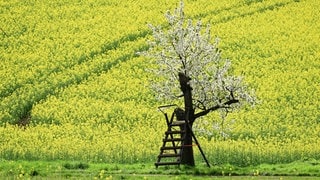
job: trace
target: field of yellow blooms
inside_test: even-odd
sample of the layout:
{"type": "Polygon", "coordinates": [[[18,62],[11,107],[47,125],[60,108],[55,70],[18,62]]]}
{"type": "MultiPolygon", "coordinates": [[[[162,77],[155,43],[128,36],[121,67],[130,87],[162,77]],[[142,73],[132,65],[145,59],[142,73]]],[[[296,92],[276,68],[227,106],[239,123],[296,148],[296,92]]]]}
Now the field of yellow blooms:
{"type": "MultiPolygon", "coordinates": [[[[150,66],[150,59],[138,56],[137,52],[147,49],[147,40],[152,36],[147,24],[166,26],[164,13],[178,6],[179,1],[134,0],[126,1],[110,0],[80,1],[76,0],[38,1],[0,0],[0,158],[10,160],[78,160],[91,162],[122,163],[155,162],[166,127],[164,116],[157,110],[157,106],[167,104],[154,99],[155,95],[149,88],[149,82],[154,75],[145,70],[150,66]]],[[[308,159],[320,159],[320,25],[320,3],[316,0],[222,0],[218,1],[196,0],[184,0],[186,17],[196,20],[201,19],[204,24],[211,23],[211,34],[220,37],[223,56],[232,60],[234,74],[245,76],[245,80],[255,90],[260,103],[253,109],[249,108],[229,115],[223,125],[217,114],[214,113],[196,122],[195,130],[204,151],[212,164],[229,163],[244,166],[263,163],[283,163],[308,159]]],[[[202,163],[200,154],[195,150],[198,162],[202,163]]]]}

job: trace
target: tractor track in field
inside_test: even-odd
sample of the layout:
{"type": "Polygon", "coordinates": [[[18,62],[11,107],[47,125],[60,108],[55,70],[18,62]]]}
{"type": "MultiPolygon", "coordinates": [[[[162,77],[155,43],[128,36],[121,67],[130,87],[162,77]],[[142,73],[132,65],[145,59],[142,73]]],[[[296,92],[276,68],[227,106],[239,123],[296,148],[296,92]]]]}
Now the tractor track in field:
{"type": "MultiPolygon", "coordinates": [[[[18,108],[15,109],[11,106],[9,111],[12,115],[18,111],[20,112],[19,116],[14,123],[20,124],[24,125],[28,123],[31,117],[31,112],[33,105],[40,102],[45,100],[48,96],[53,95],[57,95],[58,90],[67,88],[72,85],[76,84],[80,84],[90,76],[97,74],[96,75],[107,72],[111,68],[122,62],[128,61],[131,58],[137,55],[128,54],[124,54],[106,64],[104,67],[99,69],[95,71],[89,72],[80,76],[72,77],[65,83],[61,82],[59,86],[51,87],[46,87],[49,89],[45,89],[39,92],[40,94],[37,98],[33,99],[30,97],[23,98],[23,97],[19,99],[20,102],[18,108]]],[[[93,51],[76,59],[79,59],[67,68],[63,67],[57,67],[44,76],[39,77],[35,76],[34,79],[40,79],[35,84],[39,84],[45,86],[47,82],[48,77],[54,75],[68,73],[67,69],[73,69],[74,67],[84,65],[90,61],[94,61],[95,56],[98,56],[102,54],[107,54],[109,51],[118,49],[122,43],[133,42],[140,38],[144,38],[151,34],[152,32],[148,30],[144,30],[137,33],[131,33],[118,39],[108,43],[102,45],[99,51],[93,51]]],[[[291,1],[283,2],[278,2],[274,4],[264,7],[260,8],[256,10],[239,14],[221,18],[215,22],[209,22],[216,24],[221,23],[225,23],[232,20],[245,17],[250,16],[257,13],[263,13],[269,10],[274,10],[279,9],[291,3],[296,2],[296,0],[291,1]]],[[[238,4],[226,8],[222,8],[214,11],[210,11],[205,13],[201,13],[190,17],[192,19],[197,19],[202,18],[213,15],[217,16],[221,13],[227,11],[234,11],[248,4],[238,4]]],[[[21,97],[21,91],[23,92],[24,88],[28,90],[27,83],[25,84],[21,83],[12,88],[5,93],[0,97],[1,101],[8,98],[16,93],[16,97],[21,97]]],[[[148,48],[147,46],[135,49],[137,51],[144,50],[148,48]]],[[[0,111],[3,111],[6,107],[0,106],[0,111]]],[[[258,2],[252,2],[250,5],[257,3],[258,2]]],[[[32,79],[28,79],[25,81],[32,81],[32,79]]]]}

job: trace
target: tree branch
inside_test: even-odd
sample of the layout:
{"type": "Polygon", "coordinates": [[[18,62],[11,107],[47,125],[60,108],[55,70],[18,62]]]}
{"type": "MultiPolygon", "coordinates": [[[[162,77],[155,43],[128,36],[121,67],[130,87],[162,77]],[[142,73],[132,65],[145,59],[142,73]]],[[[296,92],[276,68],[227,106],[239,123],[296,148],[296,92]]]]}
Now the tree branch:
{"type": "MultiPolygon", "coordinates": [[[[186,65],[185,60],[179,52],[173,41],[172,40],[171,44],[174,49],[174,50],[178,56],[183,66],[183,68],[185,71],[184,73],[186,74],[186,65]]],[[[176,42],[178,43],[179,42],[175,37],[176,42]]]]}
{"type": "Polygon", "coordinates": [[[195,119],[205,115],[212,111],[222,108],[227,108],[232,104],[240,102],[238,101],[240,100],[232,99],[228,101],[221,105],[217,105],[207,109],[196,114],[195,115],[195,119]]]}
{"type": "Polygon", "coordinates": [[[206,106],[204,105],[204,101],[197,100],[196,99],[197,103],[195,103],[196,108],[199,108],[201,110],[206,110],[206,106]]]}

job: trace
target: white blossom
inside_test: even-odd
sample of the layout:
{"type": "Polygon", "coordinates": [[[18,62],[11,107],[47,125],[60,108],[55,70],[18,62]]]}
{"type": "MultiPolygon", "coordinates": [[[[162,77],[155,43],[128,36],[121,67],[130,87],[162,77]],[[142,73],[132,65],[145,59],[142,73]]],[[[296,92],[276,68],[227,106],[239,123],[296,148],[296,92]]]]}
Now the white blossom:
{"type": "Polygon", "coordinates": [[[204,30],[201,20],[194,22],[190,19],[186,20],[183,11],[184,4],[181,2],[180,7],[175,10],[173,14],[168,11],[165,16],[169,24],[168,28],[157,27],[152,25],[149,25],[153,33],[153,38],[149,43],[150,49],[142,54],[155,60],[156,66],[152,71],[158,77],[153,82],[152,88],[158,94],[158,98],[170,100],[178,98],[181,94],[180,86],[178,76],[178,72],[183,72],[186,76],[191,78],[190,83],[192,90],[193,101],[194,109],[199,110],[205,110],[212,107],[222,105],[231,100],[237,100],[239,103],[230,104],[228,111],[239,108],[246,103],[253,104],[256,100],[243,81],[243,77],[234,76],[230,74],[231,60],[222,58],[219,48],[220,39],[216,36],[213,40],[210,33],[210,25],[206,25],[204,30]]]}

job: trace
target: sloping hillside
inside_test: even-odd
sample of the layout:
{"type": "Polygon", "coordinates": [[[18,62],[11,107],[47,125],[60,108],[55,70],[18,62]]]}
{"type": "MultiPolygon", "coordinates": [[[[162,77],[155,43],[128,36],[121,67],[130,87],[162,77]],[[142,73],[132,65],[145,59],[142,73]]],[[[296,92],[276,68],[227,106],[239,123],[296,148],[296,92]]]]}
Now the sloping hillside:
{"type": "MultiPolygon", "coordinates": [[[[144,0],[119,2],[115,0],[86,2],[72,0],[67,2],[63,1],[20,2],[14,1],[0,3],[0,40],[0,131],[1,137],[0,158],[13,159],[73,159],[108,162],[149,162],[155,160],[165,128],[165,121],[156,107],[170,102],[158,102],[149,88],[149,82],[153,75],[146,71],[153,61],[135,54],[147,48],[147,40],[152,35],[146,23],[165,26],[164,12],[175,8],[179,2],[167,1],[144,0]],[[25,128],[21,128],[15,124],[29,125],[25,128]]],[[[215,1],[195,0],[185,2],[186,17],[212,24],[212,34],[220,37],[223,56],[232,60],[234,73],[245,77],[245,81],[254,89],[261,102],[253,109],[248,108],[230,115],[223,125],[217,115],[213,114],[197,122],[196,132],[201,137],[201,142],[211,162],[222,163],[228,162],[243,165],[263,163],[287,162],[307,158],[319,158],[320,151],[318,144],[320,137],[320,72],[320,48],[318,42],[320,38],[320,4],[315,0],[253,0],[215,1]]]]}

